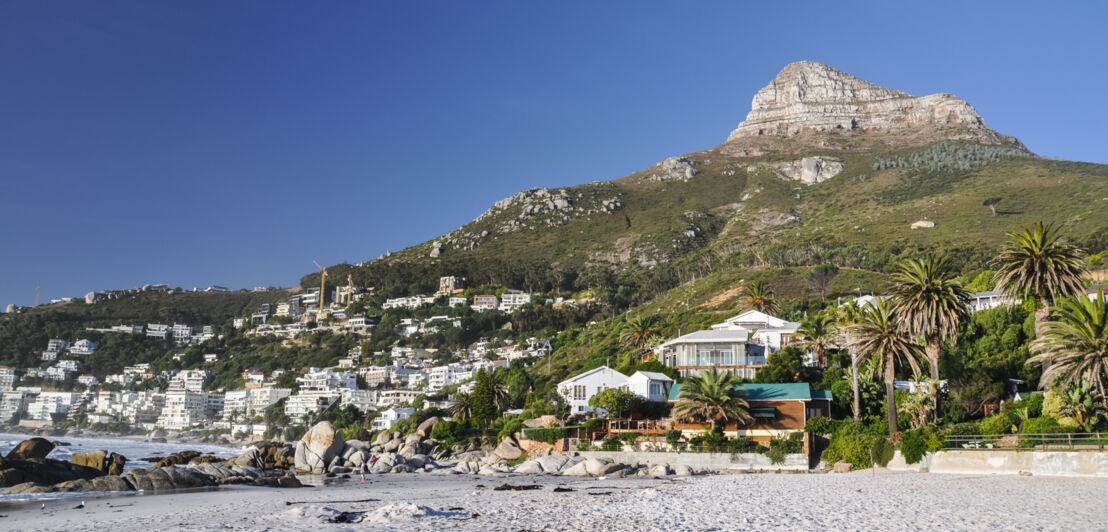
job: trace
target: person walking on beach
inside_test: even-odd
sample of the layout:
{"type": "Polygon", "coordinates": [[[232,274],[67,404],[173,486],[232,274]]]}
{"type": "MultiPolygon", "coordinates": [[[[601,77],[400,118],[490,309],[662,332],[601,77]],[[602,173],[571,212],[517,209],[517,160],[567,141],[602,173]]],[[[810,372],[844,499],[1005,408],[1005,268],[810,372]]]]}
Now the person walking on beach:
{"type": "Polygon", "coordinates": [[[365,476],[367,472],[367,464],[364,458],[361,461],[359,471],[362,483],[365,483],[365,476]]]}

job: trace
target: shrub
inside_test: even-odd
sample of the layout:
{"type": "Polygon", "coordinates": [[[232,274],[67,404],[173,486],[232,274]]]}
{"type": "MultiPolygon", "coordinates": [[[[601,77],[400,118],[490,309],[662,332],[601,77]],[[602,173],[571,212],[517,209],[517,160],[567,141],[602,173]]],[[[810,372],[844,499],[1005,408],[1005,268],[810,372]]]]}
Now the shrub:
{"type": "Polygon", "coordinates": [[[828,462],[833,463],[840,461],[850,463],[857,469],[870,468],[873,462],[871,455],[871,447],[875,439],[886,436],[887,424],[879,418],[869,425],[851,420],[844,420],[834,432],[827,448],[824,453],[824,457],[828,462]]]}
{"type": "Polygon", "coordinates": [[[872,441],[870,448],[870,455],[872,462],[885,468],[894,455],[895,449],[892,443],[886,437],[879,437],[872,441]]]}
{"type": "Polygon", "coordinates": [[[531,428],[523,430],[523,434],[526,439],[545,442],[552,445],[554,442],[567,436],[567,432],[565,427],[551,427],[549,428],[531,428]]]}
{"type": "Polygon", "coordinates": [[[997,435],[1006,434],[1010,432],[1015,421],[1010,416],[1003,414],[996,414],[982,419],[980,427],[981,434],[988,435],[997,435]]]}
{"type": "Polygon", "coordinates": [[[963,423],[958,423],[951,426],[947,429],[947,433],[951,435],[974,435],[981,434],[981,430],[980,423],[976,422],[965,422],[963,423]]]}
{"type": "Polygon", "coordinates": [[[609,437],[602,442],[601,449],[603,451],[617,451],[621,450],[621,443],[619,439],[609,437]]]}
{"type": "Polygon", "coordinates": [[[772,464],[782,464],[785,460],[786,454],[783,448],[778,446],[779,447],[770,447],[765,453],[766,457],[768,457],[772,464]]]}
{"type": "Polygon", "coordinates": [[[927,444],[926,439],[928,436],[926,427],[918,429],[906,431],[902,433],[900,443],[900,450],[907,464],[912,464],[919,463],[927,450],[927,444]]]}
{"type": "Polygon", "coordinates": [[[584,421],[583,425],[587,430],[591,430],[599,424],[600,420],[596,418],[592,418],[584,421]]]}
{"type": "Polygon", "coordinates": [[[1027,419],[1024,423],[1022,432],[1028,434],[1042,434],[1066,432],[1068,430],[1059,424],[1057,420],[1048,416],[1027,419]]]}
{"type": "Polygon", "coordinates": [[[619,434],[618,438],[624,445],[628,445],[633,446],[637,441],[640,435],[639,433],[635,432],[628,432],[619,434]]]}
{"type": "Polygon", "coordinates": [[[498,433],[498,441],[502,441],[506,438],[522,430],[524,426],[523,421],[517,418],[513,418],[503,423],[503,425],[498,433]]]}
{"type": "Polygon", "coordinates": [[[672,448],[676,450],[683,437],[682,431],[678,430],[667,430],[665,434],[666,441],[672,448]]]}
{"type": "Polygon", "coordinates": [[[831,432],[831,428],[832,426],[831,421],[828,417],[822,416],[818,416],[812,418],[807,421],[804,428],[804,432],[815,434],[826,434],[831,432]]]}

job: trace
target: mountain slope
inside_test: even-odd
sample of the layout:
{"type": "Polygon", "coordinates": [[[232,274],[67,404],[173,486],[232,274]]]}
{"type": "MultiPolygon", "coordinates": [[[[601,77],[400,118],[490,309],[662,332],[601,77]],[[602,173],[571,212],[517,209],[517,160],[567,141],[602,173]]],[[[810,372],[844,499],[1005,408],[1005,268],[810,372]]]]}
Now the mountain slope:
{"type": "MultiPolygon", "coordinates": [[[[957,266],[970,271],[985,265],[1008,230],[1040,220],[1065,224],[1065,234],[1100,252],[1108,225],[1108,165],[1050,161],[1034,156],[1016,139],[990,130],[970,104],[947,93],[916,98],[899,91],[881,88],[816,62],[792,63],[754,97],[751,112],[721,146],[668,159],[617,180],[556,189],[535,189],[501,200],[476,220],[443,236],[353,269],[354,279],[396,294],[433,291],[437,275],[465,275],[472,285],[497,284],[539,290],[580,288],[591,284],[575,280],[595,269],[644,272],[653,295],[722,267],[806,266],[828,262],[875,272],[886,271],[898,257],[938,249],[954,256],[957,266]],[[1000,197],[996,217],[982,202],[1000,197]],[[911,229],[920,220],[935,222],[933,228],[911,229]]],[[[318,283],[317,273],[301,280],[306,287],[318,283]]]]}

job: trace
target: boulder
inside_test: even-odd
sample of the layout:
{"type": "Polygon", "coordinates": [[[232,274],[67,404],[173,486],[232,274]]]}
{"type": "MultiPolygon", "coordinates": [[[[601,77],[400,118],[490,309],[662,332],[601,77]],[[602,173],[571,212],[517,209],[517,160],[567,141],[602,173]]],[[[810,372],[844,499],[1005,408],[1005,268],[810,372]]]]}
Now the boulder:
{"type": "Polygon", "coordinates": [[[408,457],[408,465],[415,469],[421,469],[431,461],[428,456],[421,454],[415,454],[415,455],[408,457]]]}
{"type": "Polygon", "coordinates": [[[400,449],[403,444],[403,439],[398,438],[391,439],[381,447],[383,452],[393,453],[400,449]]]}
{"type": "Polygon", "coordinates": [[[400,463],[392,467],[392,469],[388,472],[393,473],[410,473],[411,469],[408,465],[400,463]]]}
{"type": "Polygon", "coordinates": [[[492,453],[505,460],[513,460],[519,458],[523,453],[516,441],[511,437],[506,437],[496,448],[492,453]]]}
{"type": "Polygon", "coordinates": [[[530,419],[523,421],[524,426],[530,428],[550,427],[559,424],[558,417],[551,415],[545,415],[539,417],[530,419]]]}
{"type": "Polygon", "coordinates": [[[55,490],[52,486],[37,484],[33,482],[26,482],[6,488],[1,493],[9,495],[16,495],[40,493],[48,493],[55,490]]]}
{"type": "Polygon", "coordinates": [[[674,466],[673,471],[674,471],[674,475],[679,476],[689,476],[693,474],[691,468],[686,465],[681,464],[674,466]]]}
{"type": "Polygon", "coordinates": [[[137,490],[156,491],[214,486],[219,485],[214,478],[192,469],[177,467],[154,467],[156,468],[132,470],[121,477],[137,490]]]}
{"type": "Polygon", "coordinates": [[[114,476],[122,475],[124,471],[124,467],[127,461],[126,457],[117,453],[111,453],[107,459],[106,463],[108,475],[116,475],[114,476]]]}
{"type": "Polygon", "coordinates": [[[32,482],[42,485],[52,485],[78,479],[88,480],[104,475],[101,470],[64,461],[38,458],[27,460],[5,458],[0,460],[0,487],[6,487],[28,482],[32,482]]]}
{"type": "Polygon", "coordinates": [[[622,469],[626,466],[619,463],[614,463],[608,460],[592,458],[588,458],[583,464],[587,473],[592,476],[603,476],[615,471],[622,469]]]}
{"type": "Polygon", "coordinates": [[[530,460],[525,462],[524,462],[515,468],[514,472],[518,474],[542,474],[544,471],[540,463],[536,460],[530,460]]]}
{"type": "Polygon", "coordinates": [[[76,453],[72,455],[70,461],[75,464],[100,470],[102,472],[106,472],[106,463],[108,452],[104,450],[97,450],[84,453],[76,453]]]}
{"type": "Polygon", "coordinates": [[[148,461],[156,461],[154,467],[158,468],[188,464],[193,459],[201,456],[200,452],[192,450],[188,450],[177,453],[174,453],[158,460],[146,459],[148,461]]]}
{"type": "Polygon", "coordinates": [[[416,429],[415,434],[425,438],[430,437],[432,431],[435,425],[439,422],[439,418],[434,416],[427,419],[420,424],[416,429]]]}
{"type": "Polygon", "coordinates": [[[652,476],[667,476],[673,473],[670,469],[667,464],[657,464],[649,467],[647,473],[652,476]]]}
{"type": "Polygon", "coordinates": [[[88,481],[91,485],[91,491],[132,491],[134,488],[128,482],[118,475],[109,475],[100,477],[88,481]]]}
{"type": "Polygon", "coordinates": [[[246,467],[258,467],[262,462],[257,448],[251,447],[237,457],[225,461],[226,464],[231,465],[236,465],[246,467]]]}
{"type": "Polygon", "coordinates": [[[843,461],[839,461],[834,464],[834,471],[838,473],[847,473],[852,471],[853,464],[843,461]]]}
{"type": "Polygon", "coordinates": [[[569,461],[569,458],[563,455],[550,455],[541,457],[537,461],[545,473],[558,473],[564,468],[569,461]]]}
{"type": "Polygon", "coordinates": [[[9,459],[21,459],[26,460],[34,458],[43,459],[55,448],[54,444],[45,438],[35,437],[22,442],[5,456],[9,459]]]}
{"type": "Polygon", "coordinates": [[[305,471],[313,473],[323,473],[325,468],[340,454],[344,447],[344,442],[331,423],[327,421],[323,421],[312,427],[297,444],[294,467],[299,471],[305,471]]]}
{"type": "Polygon", "coordinates": [[[583,477],[589,475],[584,462],[581,462],[564,469],[561,474],[565,476],[574,476],[583,477]]]}

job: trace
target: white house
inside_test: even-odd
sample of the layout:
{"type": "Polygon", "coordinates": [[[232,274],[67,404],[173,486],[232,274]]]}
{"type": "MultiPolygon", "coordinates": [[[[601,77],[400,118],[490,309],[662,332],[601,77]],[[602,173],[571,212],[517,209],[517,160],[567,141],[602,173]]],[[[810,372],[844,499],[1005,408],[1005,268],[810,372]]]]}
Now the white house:
{"type": "Polygon", "coordinates": [[[723,322],[712,325],[711,330],[732,330],[743,329],[751,331],[751,341],[765,348],[767,354],[776,352],[795,341],[797,337],[796,332],[801,324],[785,320],[754,310],[750,310],[727,319],[723,322]]]}
{"type": "MultiPolygon", "coordinates": [[[[627,389],[629,378],[618,371],[605,366],[601,366],[558,383],[558,391],[565,399],[569,405],[571,414],[590,413],[596,410],[587,404],[593,396],[604,390],[612,388],[620,388],[627,389]]],[[[597,414],[606,413],[602,411],[597,414]]]]}
{"type": "Polygon", "coordinates": [[[415,413],[415,408],[389,408],[383,412],[378,417],[373,420],[374,430],[389,430],[399,421],[407,418],[415,413]]]}
{"type": "Polygon", "coordinates": [[[628,389],[632,392],[645,398],[649,401],[656,402],[666,402],[668,399],[669,391],[674,382],[671,378],[664,374],[655,372],[637,371],[628,378],[628,389]]]}
{"type": "Polygon", "coordinates": [[[766,363],[763,348],[749,345],[750,331],[737,325],[732,328],[720,330],[701,330],[667,341],[656,348],[655,352],[662,363],[677,370],[684,377],[699,375],[699,371],[711,369],[733,374],[743,378],[753,378],[756,371],[766,363]]]}
{"type": "Polygon", "coordinates": [[[69,350],[71,354],[79,356],[92,354],[98,348],[97,344],[87,339],[81,339],[74,343],[69,350]]]}

